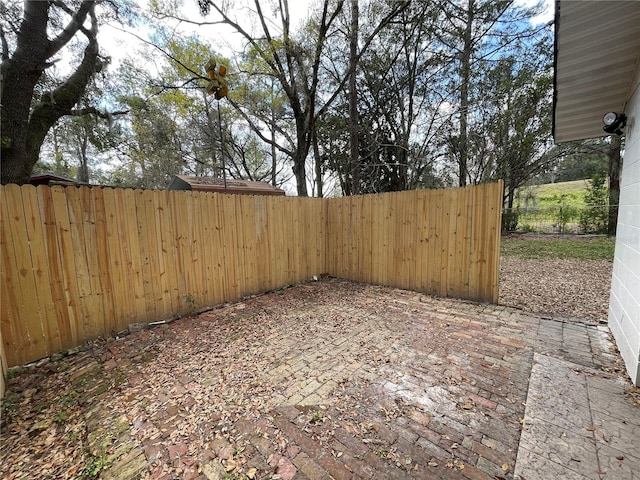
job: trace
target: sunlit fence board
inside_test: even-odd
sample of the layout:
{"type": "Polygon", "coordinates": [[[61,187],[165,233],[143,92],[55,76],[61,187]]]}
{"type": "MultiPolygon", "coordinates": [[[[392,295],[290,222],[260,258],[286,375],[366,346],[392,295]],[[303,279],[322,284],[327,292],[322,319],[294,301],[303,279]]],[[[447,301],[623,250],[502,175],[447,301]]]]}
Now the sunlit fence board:
{"type": "Polygon", "coordinates": [[[502,183],[459,189],[407,192],[328,199],[242,196],[197,192],[8,185],[0,187],[0,271],[2,278],[0,310],[1,368],[26,363],[127,328],[130,323],[155,321],[303,281],[325,273],[337,277],[405,288],[438,295],[497,302],[502,183]]]}
{"type": "Polygon", "coordinates": [[[502,182],[456,189],[400,192],[329,199],[328,243],[328,273],[333,276],[421,291],[435,295],[462,298],[496,303],[498,298],[498,279],[502,182]]]}

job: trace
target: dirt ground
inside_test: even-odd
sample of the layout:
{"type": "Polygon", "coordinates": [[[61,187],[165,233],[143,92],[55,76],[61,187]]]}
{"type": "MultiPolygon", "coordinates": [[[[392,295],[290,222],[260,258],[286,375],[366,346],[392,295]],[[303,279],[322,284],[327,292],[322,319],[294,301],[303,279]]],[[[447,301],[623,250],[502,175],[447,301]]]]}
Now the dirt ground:
{"type": "Polygon", "coordinates": [[[613,262],[604,260],[524,259],[513,256],[501,256],[499,304],[519,308],[528,312],[595,323],[606,323],[613,262]]]}

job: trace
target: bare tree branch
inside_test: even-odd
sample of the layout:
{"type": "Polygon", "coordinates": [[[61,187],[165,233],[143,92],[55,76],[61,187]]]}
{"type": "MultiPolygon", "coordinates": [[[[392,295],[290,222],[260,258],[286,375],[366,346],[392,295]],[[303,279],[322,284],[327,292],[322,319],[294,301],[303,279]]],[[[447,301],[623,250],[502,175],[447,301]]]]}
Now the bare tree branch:
{"type": "MultiPolygon", "coordinates": [[[[409,6],[410,2],[406,0],[402,0],[394,4],[394,9],[385,16],[365,41],[357,56],[356,65],[369,47],[380,31],[384,28],[399,14],[409,6]]],[[[351,71],[349,70],[344,75],[339,85],[334,92],[325,103],[322,108],[319,109],[316,115],[317,118],[325,114],[339,94],[343,91],[345,86],[348,81],[351,71]]]]}
{"type": "Polygon", "coordinates": [[[111,117],[115,116],[128,114],[131,110],[121,110],[110,112],[93,107],[84,107],[86,108],[68,110],[69,115],[78,117],[87,115],[94,114],[103,119],[111,120],[111,117]]]}
{"type": "Polygon", "coordinates": [[[3,62],[9,59],[9,49],[8,44],[3,27],[0,24],[0,39],[2,47],[2,52],[1,56],[3,62]]]}
{"type": "Polygon", "coordinates": [[[63,31],[54,39],[50,41],[47,50],[47,57],[51,57],[55,54],[71,40],[78,30],[82,28],[88,14],[93,11],[96,1],[94,0],[87,0],[83,1],[79,8],[75,13],[68,8],[62,1],[57,0],[52,2],[52,3],[71,15],[73,15],[69,23],[63,31]]]}
{"type": "Polygon", "coordinates": [[[174,62],[179,65],[187,71],[194,75],[196,79],[208,80],[208,77],[203,76],[200,71],[195,71],[189,66],[185,64],[176,57],[164,49],[159,46],[140,36],[133,32],[114,26],[111,27],[122,32],[130,35],[136,38],[142,42],[162,52],[165,56],[169,58],[174,62]]]}
{"type": "Polygon", "coordinates": [[[291,157],[294,152],[282,146],[277,143],[272,142],[270,138],[266,137],[261,131],[261,130],[253,121],[240,107],[237,103],[232,100],[233,99],[228,98],[229,102],[240,114],[249,124],[252,129],[259,137],[263,141],[270,145],[273,145],[280,151],[291,157]]]}

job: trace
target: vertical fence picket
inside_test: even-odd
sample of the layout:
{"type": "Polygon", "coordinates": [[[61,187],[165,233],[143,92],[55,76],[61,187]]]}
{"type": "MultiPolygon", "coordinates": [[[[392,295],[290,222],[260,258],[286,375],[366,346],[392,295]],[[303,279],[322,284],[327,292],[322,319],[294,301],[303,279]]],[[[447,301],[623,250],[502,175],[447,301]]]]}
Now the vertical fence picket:
{"type": "Polygon", "coordinates": [[[210,213],[212,220],[212,252],[214,265],[217,273],[214,285],[215,294],[214,298],[218,304],[226,300],[227,283],[226,264],[226,259],[224,255],[223,242],[223,218],[220,209],[220,202],[221,194],[215,192],[212,196],[210,206],[210,213]]]}
{"type": "MultiPolygon", "coordinates": [[[[64,193],[67,205],[69,222],[69,230],[70,254],[73,260],[78,301],[79,321],[77,325],[78,331],[78,338],[82,339],[93,333],[91,322],[91,305],[89,305],[92,299],[91,286],[89,276],[89,267],[87,262],[84,239],[84,213],[82,207],[79,188],[73,187],[64,189],[64,193]]],[[[71,276],[68,277],[73,281],[71,276]]]]}
{"type": "Polygon", "coordinates": [[[107,335],[118,327],[115,321],[115,311],[113,297],[113,293],[112,268],[110,264],[110,252],[108,247],[107,216],[104,197],[104,188],[94,188],[90,190],[94,214],[96,242],[95,247],[95,254],[97,265],[101,295],[102,313],[100,332],[101,335],[107,335]]]}
{"type": "Polygon", "coordinates": [[[65,303],[67,307],[67,312],[69,331],[69,340],[67,343],[71,346],[78,345],[81,341],[81,325],[83,318],[81,307],[80,292],[79,294],[76,272],[69,214],[69,204],[65,189],[59,186],[51,188],[52,201],[54,210],[54,215],[56,226],[55,232],[60,253],[62,269],[62,276],[64,287],[65,303]]]}
{"type": "Polygon", "coordinates": [[[26,295],[28,291],[24,291],[21,278],[26,276],[27,270],[21,257],[24,249],[18,250],[20,242],[26,239],[18,237],[19,226],[23,213],[15,210],[21,207],[21,201],[16,202],[16,196],[21,194],[19,188],[15,186],[2,187],[0,199],[0,208],[2,209],[1,234],[2,249],[3,309],[2,330],[9,366],[26,362],[32,356],[30,335],[25,320],[29,312],[24,309],[24,303],[28,300],[26,295]],[[17,226],[11,226],[17,222],[17,226]],[[15,243],[19,243],[16,249],[15,243]]]}
{"type": "Polygon", "coordinates": [[[487,256],[488,270],[486,273],[484,282],[486,289],[482,297],[497,305],[499,298],[499,283],[500,261],[501,224],[503,193],[504,184],[503,180],[499,180],[496,187],[492,188],[487,187],[489,198],[487,206],[488,210],[488,215],[487,222],[489,233],[487,247],[487,256]]]}
{"type": "Polygon", "coordinates": [[[152,190],[136,190],[134,194],[135,198],[136,220],[138,237],[138,252],[137,256],[140,260],[140,270],[144,303],[144,319],[153,319],[159,317],[156,307],[158,300],[156,296],[155,287],[158,282],[157,277],[158,274],[157,261],[154,250],[155,236],[155,223],[152,209],[148,209],[147,193],[153,194],[152,190]]]}
{"type": "Polygon", "coordinates": [[[51,294],[53,308],[52,312],[55,319],[54,325],[50,327],[57,332],[58,338],[49,342],[52,351],[58,351],[70,348],[74,346],[72,342],[69,311],[65,294],[64,266],[57,234],[57,222],[51,187],[37,187],[39,209],[42,216],[42,233],[44,237],[46,260],[49,273],[49,287],[51,294]]]}
{"type": "Polygon", "coordinates": [[[36,188],[22,188],[22,202],[24,207],[28,244],[32,265],[32,272],[36,297],[34,301],[39,305],[40,319],[43,337],[43,346],[46,354],[51,354],[62,350],[60,335],[57,327],[56,316],[52,292],[46,241],[43,229],[44,219],[41,211],[36,188]]]}
{"type": "Polygon", "coordinates": [[[122,245],[120,231],[120,223],[116,203],[116,198],[121,191],[108,188],[103,188],[102,193],[105,214],[104,219],[104,225],[106,238],[104,238],[104,257],[100,259],[101,264],[101,268],[108,268],[110,272],[111,284],[111,299],[114,317],[108,323],[109,333],[113,331],[120,331],[121,323],[127,317],[127,313],[130,306],[126,293],[128,293],[128,276],[122,253],[122,245]]]}
{"type": "Polygon", "coordinates": [[[162,318],[168,318],[178,309],[173,307],[173,291],[171,281],[171,273],[173,269],[171,262],[173,258],[173,253],[169,239],[168,241],[170,218],[170,213],[167,203],[167,191],[157,191],[151,197],[151,204],[148,206],[151,210],[147,217],[150,222],[153,221],[155,230],[154,254],[157,262],[157,276],[155,279],[157,300],[159,303],[157,307],[161,312],[162,318]]]}
{"type": "Polygon", "coordinates": [[[212,287],[213,281],[212,272],[211,247],[211,222],[209,208],[209,193],[197,195],[197,206],[196,211],[198,214],[198,235],[201,240],[199,244],[200,250],[201,265],[199,271],[202,281],[201,289],[202,303],[207,306],[214,304],[212,287]]]}

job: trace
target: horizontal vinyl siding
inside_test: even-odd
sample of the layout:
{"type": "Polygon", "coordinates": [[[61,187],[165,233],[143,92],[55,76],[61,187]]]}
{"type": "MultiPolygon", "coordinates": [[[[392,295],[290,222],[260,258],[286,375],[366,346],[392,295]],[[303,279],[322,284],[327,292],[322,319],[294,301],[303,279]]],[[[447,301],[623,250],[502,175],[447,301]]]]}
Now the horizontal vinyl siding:
{"type": "Polygon", "coordinates": [[[637,385],[640,383],[640,88],[640,68],[636,68],[635,77],[630,92],[634,92],[629,101],[625,112],[632,121],[626,129],[626,147],[621,175],[620,204],[609,310],[609,324],[632,381],[637,385]]]}

